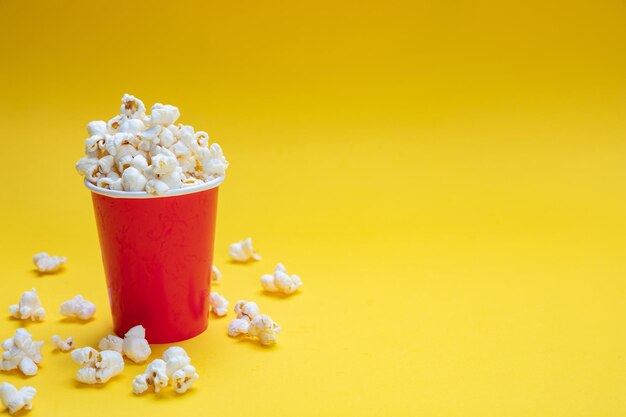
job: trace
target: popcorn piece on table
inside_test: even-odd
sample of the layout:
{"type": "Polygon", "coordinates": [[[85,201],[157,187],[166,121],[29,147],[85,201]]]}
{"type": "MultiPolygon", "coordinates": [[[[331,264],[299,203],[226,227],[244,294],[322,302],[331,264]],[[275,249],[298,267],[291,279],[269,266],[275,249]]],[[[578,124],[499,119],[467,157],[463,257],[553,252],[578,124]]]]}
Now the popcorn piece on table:
{"type": "Polygon", "coordinates": [[[90,137],[85,140],[85,157],[76,162],[76,169],[88,181],[99,187],[120,191],[145,191],[151,194],[162,195],[171,190],[201,184],[224,175],[228,164],[219,145],[215,143],[210,144],[208,134],[201,131],[195,132],[192,126],[174,125],[180,116],[179,110],[174,106],[157,103],[152,106],[150,116],[146,115],[144,103],[133,95],[124,94],[119,115],[108,121],[93,121],[86,126],[90,137]]]}
{"type": "Polygon", "coordinates": [[[43,341],[33,341],[32,336],[25,328],[19,328],[13,337],[5,340],[1,345],[4,350],[0,364],[0,370],[5,371],[19,369],[24,375],[31,376],[36,375],[38,370],[37,364],[42,361],[41,348],[43,345],[43,341]]]}
{"type": "Polygon", "coordinates": [[[77,371],[76,378],[79,382],[87,384],[95,384],[106,383],[113,377],[121,373],[124,368],[124,361],[122,355],[118,352],[110,350],[105,350],[100,352],[90,347],[85,347],[71,351],[72,359],[82,367],[77,371]]]}
{"type": "Polygon", "coordinates": [[[17,319],[29,319],[33,321],[42,321],[45,317],[45,311],[42,306],[36,291],[34,288],[30,291],[24,292],[20,298],[19,303],[9,307],[9,311],[11,316],[17,319]]]}
{"type": "Polygon", "coordinates": [[[216,292],[211,292],[210,297],[211,311],[215,314],[220,317],[225,316],[227,313],[229,303],[223,296],[216,292]]]}
{"type": "Polygon", "coordinates": [[[33,261],[37,268],[40,273],[53,273],[59,271],[63,265],[67,262],[67,258],[60,256],[49,256],[46,252],[42,252],[33,256],[33,261]]]}
{"type": "Polygon", "coordinates": [[[156,359],[147,366],[146,370],[143,374],[137,375],[133,381],[133,394],[141,394],[147,390],[151,385],[154,389],[154,392],[158,392],[169,384],[169,378],[166,371],[166,362],[161,359],[156,359]]]}
{"type": "Polygon", "coordinates": [[[53,335],[51,339],[51,342],[54,347],[60,351],[64,352],[68,352],[74,348],[74,344],[73,339],[71,336],[64,340],[58,335],[53,335]]]}
{"type": "Polygon", "coordinates": [[[60,314],[69,317],[76,317],[82,320],[88,320],[92,318],[95,313],[96,309],[95,304],[83,298],[83,296],[79,294],[74,297],[74,298],[63,303],[60,308],[60,314]]]}
{"type": "Polygon", "coordinates": [[[255,253],[252,244],[252,239],[249,237],[241,241],[231,244],[229,250],[229,254],[234,261],[241,262],[247,262],[251,260],[257,261],[261,259],[261,256],[255,253]]]}
{"type": "Polygon", "coordinates": [[[214,283],[219,283],[219,282],[221,279],[222,275],[218,268],[214,265],[212,266],[211,275],[211,281],[214,283]]]}
{"type": "Polygon", "coordinates": [[[261,284],[266,291],[271,292],[280,292],[284,294],[291,294],[298,290],[303,285],[300,277],[294,274],[290,276],[282,263],[278,263],[273,274],[265,274],[260,278],[261,284]]]}
{"type": "Polygon", "coordinates": [[[3,404],[8,410],[11,415],[12,415],[21,410],[32,410],[32,402],[36,393],[36,389],[29,386],[24,387],[18,390],[10,383],[5,382],[0,385],[0,398],[3,404]]]}
{"type": "Polygon", "coordinates": [[[151,355],[151,349],[149,344],[145,337],[145,328],[141,324],[130,329],[125,335],[123,339],[113,335],[109,335],[101,340],[98,347],[101,349],[110,349],[122,353],[131,360],[136,363],[144,362],[151,355]]]}
{"type": "Polygon", "coordinates": [[[168,376],[171,380],[175,391],[180,394],[182,394],[192,387],[193,383],[199,378],[195,368],[190,364],[191,359],[183,348],[175,346],[167,349],[163,354],[163,359],[166,363],[166,371],[168,376]]]}
{"type": "Polygon", "coordinates": [[[238,317],[230,322],[228,329],[228,335],[232,337],[236,337],[241,335],[245,335],[257,338],[261,344],[268,346],[277,343],[276,335],[281,331],[280,327],[268,316],[264,314],[260,314],[258,306],[253,302],[247,302],[243,299],[236,303],[234,310],[238,317]]]}

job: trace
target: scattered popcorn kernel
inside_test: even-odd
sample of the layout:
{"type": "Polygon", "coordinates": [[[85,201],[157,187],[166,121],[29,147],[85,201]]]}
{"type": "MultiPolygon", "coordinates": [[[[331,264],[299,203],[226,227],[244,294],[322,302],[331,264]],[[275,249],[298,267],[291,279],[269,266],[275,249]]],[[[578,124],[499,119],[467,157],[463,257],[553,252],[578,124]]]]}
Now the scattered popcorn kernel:
{"type": "Polygon", "coordinates": [[[302,286],[302,281],[296,274],[289,276],[286,269],[280,262],[276,267],[273,275],[265,274],[260,278],[261,284],[266,291],[273,292],[280,292],[286,294],[291,294],[302,286]]]}
{"type": "Polygon", "coordinates": [[[246,262],[252,260],[257,261],[261,259],[261,256],[255,253],[252,247],[252,239],[249,237],[244,240],[234,243],[230,245],[229,254],[234,261],[241,262],[246,262]]]}
{"type": "Polygon", "coordinates": [[[262,314],[255,317],[250,324],[248,335],[258,338],[261,344],[266,345],[272,345],[276,343],[276,334],[280,332],[280,327],[267,315],[262,314]]]}
{"type": "Polygon", "coordinates": [[[25,328],[18,329],[13,337],[6,340],[1,344],[4,351],[0,365],[0,370],[7,371],[18,369],[25,375],[30,376],[36,375],[38,370],[37,364],[42,361],[41,348],[43,345],[43,341],[33,341],[32,336],[25,328]]]}
{"type": "Polygon", "coordinates": [[[51,339],[51,342],[54,347],[60,351],[65,352],[67,352],[73,349],[74,345],[73,339],[71,336],[64,340],[59,336],[57,335],[53,335],[51,339]]]}
{"type": "Polygon", "coordinates": [[[249,329],[250,325],[250,321],[247,317],[245,318],[235,319],[230,322],[228,328],[228,335],[232,337],[236,337],[242,335],[248,334],[249,329]]]}
{"type": "Polygon", "coordinates": [[[258,315],[260,311],[258,305],[254,302],[250,302],[243,300],[239,300],[235,305],[234,310],[237,315],[237,318],[242,318],[246,317],[251,320],[258,315]]]}
{"type": "Polygon", "coordinates": [[[184,349],[175,346],[167,349],[163,355],[163,359],[166,363],[166,371],[168,376],[172,381],[174,388],[177,393],[181,394],[187,391],[199,377],[194,367],[190,364],[191,360],[184,349]]]}
{"type": "Polygon", "coordinates": [[[245,335],[257,338],[261,344],[268,346],[277,343],[276,334],[280,332],[280,327],[268,316],[264,314],[260,314],[258,306],[253,302],[247,302],[243,299],[236,303],[234,310],[238,317],[230,322],[228,329],[228,335],[232,337],[236,337],[241,335],[245,335]]]}
{"type": "Polygon", "coordinates": [[[23,320],[28,319],[35,321],[42,321],[45,317],[45,311],[41,304],[35,289],[34,288],[30,291],[24,292],[20,298],[19,303],[11,306],[9,308],[10,315],[15,318],[23,320]]]}
{"type": "Polygon", "coordinates": [[[151,355],[151,349],[149,344],[145,337],[145,327],[139,325],[132,328],[126,333],[123,341],[122,348],[124,355],[136,363],[144,362],[151,355]]]}
{"type": "Polygon", "coordinates": [[[84,299],[82,295],[78,294],[72,299],[67,301],[62,304],[60,310],[60,314],[70,317],[76,317],[82,320],[88,320],[92,318],[95,313],[96,309],[95,305],[91,302],[84,299]]]}
{"type": "Polygon", "coordinates": [[[166,371],[166,362],[161,359],[156,359],[148,365],[144,374],[137,375],[133,381],[133,394],[141,394],[147,390],[152,385],[154,392],[158,392],[163,388],[167,386],[169,382],[169,378],[166,371]]]}
{"type": "Polygon", "coordinates": [[[121,373],[124,368],[124,363],[122,355],[118,352],[110,350],[105,350],[100,352],[90,347],[86,347],[72,351],[72,359],[82,367],[77,371],[76,378],[79,382],[87,384],[96,384],[105,383],[115,376],[121,373]]]}
{"type": "Polygon", "coordinates": [[[218,283],[221,279],[222,275],[218,268],[214,265],[212,266],[211,275],[211,281],[214,283],[218,283]]]}
{"type": "Polygon", "coordinates": [[[36,393],[36,389],[29,386],[24,387],[18,390],[12,385],[6,382],[5,382],[0,385],[0,398],[3,404],[8,410],[11,416],[21,410],[32,410],[32,402],[36,393]]]}
{"type": "MultiPolygon", "coordinates": [[[[44,273],[53,273],[58,271],[67,260],[67,257],[55,256],[49,256],[46,252],[42,252],[37,254],[33,256],[33,261],[37,268],[39,272],[44,273]]],[[[97,160],[95,165],[97,170],[97,160]]]]}
{"type": "Polygon", "coordinates": [[[120,353],[123,351],[122,347],[123,343],[123,339],[117,336],[113,335],[109,335],[106,337],[101,339],[98,346],[99,350],[111,350],[116,351],[120,353]]]}
{"type": "Polygon", "coordinates": [[[211,311],[218,316],[221,317],[226,315],[229,303],[223,296],[216,292],[211,292],[210,297],[211,311]]]}

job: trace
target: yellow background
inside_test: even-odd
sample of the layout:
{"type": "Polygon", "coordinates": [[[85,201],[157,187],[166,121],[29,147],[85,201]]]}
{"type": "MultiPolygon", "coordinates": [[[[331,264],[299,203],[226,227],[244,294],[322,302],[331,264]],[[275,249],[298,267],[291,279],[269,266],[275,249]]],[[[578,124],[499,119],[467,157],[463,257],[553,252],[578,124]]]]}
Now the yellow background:
{"type": "MultiPolygon", "coordinates": [[[[191,392],[180,398],[170,392],[133,397],[130,382],[145,366],[128,364],[122,376],[103,387],[82,387],[72,380],[77,366],[46,343],[41,373],[30,379],[10,372],[0,380],[38,388],[33,416],[187,415],[418,416],[623,416],[626,412],[626,174],[626,2],[619,0],[577,1],[369,1],[118,2],[0,0],[1,277],[0,307],[17,302],[21,292],[36,286],[49,316],[43,324],[25,324],[37,339],[48,341],[52,334],[72,335],[79,345],[93,344],[112,329],[90,198],[73,166],[83,151],[86,122],[116,115],[122,93],[136,94],[149,106],[158,101],[180,106],[183,122],[207,131],[222,146],[232,166],[221,189],[215,259],[225,275],[217,290],[230,300],[253,299],[284,328],[274,350],[226,337],[227,319],[211,319],[209,330],[184,344],[202,376],[191,392]],[[257,278],[280,262],[304,279],[302,292],[287,299],[262,295],[257,278]],[[98,304],[97,319],[84,325],[65,321],[56,312],[61,302],[80,292],[98,304]],[[264,260],[246,267],[228,263],[227,244],[250,235],[264,260]],[[40,278],[33,271],[30,256],[42,250],[70,258],[65,272],[40,278]]],[[[0,339],[10,337],[20,322],[0,320],[0,339]]],[[[159,355],[167,346],[154,346],[159,355]]]]}

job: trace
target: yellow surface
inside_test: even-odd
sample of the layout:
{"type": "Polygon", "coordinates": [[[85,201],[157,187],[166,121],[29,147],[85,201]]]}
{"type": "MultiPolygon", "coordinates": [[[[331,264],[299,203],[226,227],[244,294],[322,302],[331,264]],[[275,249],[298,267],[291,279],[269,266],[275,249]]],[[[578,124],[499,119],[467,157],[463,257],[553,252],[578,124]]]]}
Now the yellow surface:
{"type": "MultiPolygon", "coordinates": [[[[231,165],[220,195],[216,259],[225,276],[217,289],[233,303],[241,298],[256,300],[284,329],[274,350],[226,337],[227,319],[212,319],[208,331],[184,344],[201,376],[193,390],[179,399],[171,392],[132,397],[130,382],[145,367],[129,364],[122,376],[103,387],[83,387],[72,381],[76,368],[67,354],[54,353],[47,342],[42,370],[35,378],[0,374],[0,380],[38,388],[32,416],[191,415],[234,416],[300,415],[305,416],[623,416],[626,412],[626,174],[626,4],[622,1],[285,2],[95,2],[0,1],[0,112],[1,164],[0,307],[17,302],[21,292],[36,286],[49,315],[43,324],[25,324],[36,338],[48,341],[52,334],[72,335],[79,345],[94,344],[112,328],[90,199],[72,165],[81,156],[87,121],[114,116],[125,91],[137,95],[149,105],[157,101],[179,105],[183,122],[207,131],[222,145],[231,165]],[[261,295],[258,278],[280,261],[305,280],[302,292],[288,299],[261,295]],[[79,292],[98,303],[97,319],[87,324],[68,323],[56,313],[60,303],[79,292]],[[227,260],[227,244],[249,235],[264,258],[254,265],[236,266],[227,260]],[[69,257],[67,270],[55,276],[38,277],[32,270],[31,255],[42,250],[69,257]]],[[[0,338],[8,338],[20,324],[7,318],[0,321],[0,338]]],[[[159,355],[167,346],[154,346],[159,355]]]]}

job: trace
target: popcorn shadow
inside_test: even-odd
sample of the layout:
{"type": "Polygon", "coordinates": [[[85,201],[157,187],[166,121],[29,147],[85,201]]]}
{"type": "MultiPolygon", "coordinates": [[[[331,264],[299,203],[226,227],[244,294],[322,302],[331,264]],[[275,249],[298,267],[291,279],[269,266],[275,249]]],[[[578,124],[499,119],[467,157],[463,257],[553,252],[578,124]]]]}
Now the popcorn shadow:
{"type": "Polygon", "coordinates": [[[167,385],[169,386],[161,389],[158,393],[151,390],[151,388],[147,391],[143,393],[138,395],[131,392],[126,397],[133,398],[143,398],[144,401],[148,400],[149,401],[161,402],[164,401],[171,401],[171,399],[176,398],[183,396],[187,397],[194,396],[196,391],[195,387],[193,387],[185,393],[180,394],[175,391],[171,385],[167,385]]]}
{"type": "Polygon", "coordinates": [[[69,324],[68,323],[80,324],[82,325],[87,324],[93,321],[95,321],[95,316],[87,320],[82,320],[76,317],[65,317],[57,321],[61,323],[69,324]]]}
{"type": "Polygon", "coordinates": [[[35,377],[41,372],[42,368],[41,364],[38,364],[38,370],[36,375],[30,376],[24,375],[20,370],[16,368],[16,369],[8,371],[2,371],[1,370],[0,375],[4,376],[8,376],[9,375],[14,377],[19,378],[24,381],[30,380],[30,379],[35,377]]]}
{"type": "Polygon", "coordinates": [[[24,328],[30,331],[29,328],[34,325],[41,324],[41,322],[33,321],[29,319],[20,319],[13,317],[9,315],[7,318],[7,322],[11,322],[18,325],[15,328],[16,331],[19,328],[24,328]]]}
{"type": "Polygon", "coordinates": [[[72,379],[73,384],[74,388],[81,389],[93,389],[98,390],[105,389],[106,385],[109,383],[113,382],[119,378],[115,377],[114,377],[106,383],[90,384],[81,383],[75,379],[72,379]]]}
{"type": "Polygon", "coordinates": [[[279,292],[273,292],[265,290],[261,290],[257,292],[258,295],[262,295],[271,297],[277,299],[288,299],[295,298],[301,295],[301,294],[300,290],[290,294],[286,294],[279,292]]]}
{"type": "Polygon", "coordinates": [[[259,262],[260,261],[256,261],[252,260],[243,262],[239,261],[236,261],[232,259],[229,259],[227,263],[230,265],[249,266],[251,266],[259,262]]]}
{"type": "Polygon", "coordinates": [[[42,272],[35,268],[36,269],[31,269],[28,271],[32,274],[30,275],[39,278],[47,276],[57,275],[61,274],[66,271],[66,267],[62,267],[58,270],[53,272],[42,272]]]}
{"type": "Polygon", "coordinates": [[[256,350],[263,351],[273,350],[276,349],[277,344],[271,345],[264,345],[260,343],[257,339],[243,336],[236,339],[234,343],[241,344],[248,344],[252,346],[252,348],[256,348],[256,350]]]}

